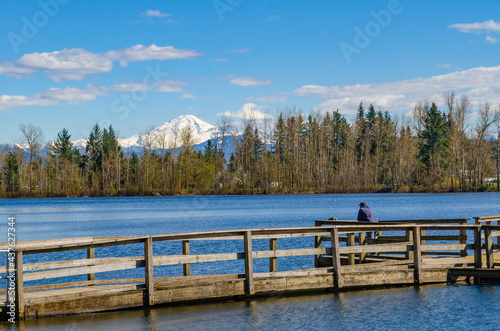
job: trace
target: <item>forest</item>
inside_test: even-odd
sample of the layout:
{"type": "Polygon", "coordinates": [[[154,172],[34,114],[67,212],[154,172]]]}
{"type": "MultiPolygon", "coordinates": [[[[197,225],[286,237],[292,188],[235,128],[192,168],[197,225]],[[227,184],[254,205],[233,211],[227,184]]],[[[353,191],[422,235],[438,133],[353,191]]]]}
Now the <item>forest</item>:
{"type": "Polygon", "coordinates": [[[88,135],[85,152],[80,152],[72,146],[70,133],[65,129],[61,130],[54,141],[45,144],[41,128],[33,125],[22,125],[20,129],[23,139],[19,143],[6,146],[0,153],[0,197],[55,197],[201,194],[338,193],[371,192],[452,192],[498,190],[498,156],[500,148],[500,108],[485,102],[474,108],[467,96],[457,96],[453,91],[443,94],[445,107],[441,111],[434,102],[424,101],[417,103],[409,117],[392,118],[389,112],[377,111],[373,105],[366,107],[361,103],[353,120],[349,121],[338,110],[332,113],[304,115],[301,110],[293,108],[284,109],[270,121],[260,121],[250,118],[244,119],[240,136],[234,138],[230,155],[225,155],[229,123],[228,118],[222,118],[218,131],[202,151],[194,151],[195,139],[187,128],[179,134],[180,147],[166,148],[170,144],[160,135],[144,134],[140,153],[124,153],[118,142],[117,135],[113,127],[101,128],[96,124],[88,135]]]}

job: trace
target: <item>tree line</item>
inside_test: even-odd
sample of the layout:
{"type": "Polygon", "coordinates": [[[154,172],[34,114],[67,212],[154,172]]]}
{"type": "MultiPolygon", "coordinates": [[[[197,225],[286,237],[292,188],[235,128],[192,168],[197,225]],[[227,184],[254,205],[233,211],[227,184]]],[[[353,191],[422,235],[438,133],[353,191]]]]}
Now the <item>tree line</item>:
{"type": "Polygon", "coordinates": [[[422,101],[416,104],[410,117],[394,118],[387,112],[377,111],[372,104],[367,107],[360,103],[353,121],[349,121],[338,110],[332,113],[304,115],[299,109],[283,109],[272,121],[260,121],[250,118],[244,119],[242,134],[234,140],[231,152],[226,156],[229,121],[224,117],[218,130],[202,151],[194,151],[195,142],[192,131],[184,129],[173,144],[165,140],[165,135],[150,132],[142,136],[142,152],[126,154],[119,145],[117,135],[112,126],[101,128],[96,123],[88,137],[85,151],[81,153],[72,146],[70,133],[65,129],[58,133],[56,140],[44,145],[41,128],[24,124],[20,128],[23,138],[20,144],[11,145],[0,152],[0,194],[4,197],[45,196],[171,195],[178,194],[245,194],[327,192],[440,192],[498,189],[498,183],[491,186],[485,185],[485,179],[498,176],[498,155],[500,148],[500,108],[485,102],[474,111],[468,96],[458,97],[453,91],[443,95],[446,107],[443,111],[433,102],[422,101]]]}

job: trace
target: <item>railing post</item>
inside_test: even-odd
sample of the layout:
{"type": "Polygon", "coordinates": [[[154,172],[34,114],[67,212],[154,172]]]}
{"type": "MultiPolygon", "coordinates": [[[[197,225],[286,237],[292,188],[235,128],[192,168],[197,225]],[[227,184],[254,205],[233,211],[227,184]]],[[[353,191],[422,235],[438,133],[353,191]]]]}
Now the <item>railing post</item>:
{"type": "Polygon", "coordinates": [[[482,255],[481,257],[482,252],[481,245],[482,247],[481,236],[481,227],[482,226],[478,225],[474,228],[474,264],[475,268],[482,268],[482,255]]]}
{"type": "Polygon", "coordinates": [[[488,227],[484,227],[485,241],[486,261],[487,268],[493,268],[494,266],[493,246],[492,229],[488,227]]]}
{"type": "MultiPolygon", "coordinates": [[[[93,248],[88,248],[87,251],[87,259],[94,259],[95,257],[95,249],[93,248]]],[[[94,281],[95,279],[95,273],[90,273],[88,274],[87,275],[87,280],[90,281],[94,281]]],[[[90,285],[94,285],[96,284],[92,284],[90,285]]]]}
{"type": "MultiPolygon", "coordinates": [[[[358,236],[359,246],[365,245],[366,243],[366,234],[363,230],[362,232],[360,232],[358,236]]],[[[360,253],[359,256],[359,263],[361,264],[364,260],[366,256],[366,253],[360,253]]]]}
{"type": "MultiPolygon", "coordinates": [[[[467,243],[467,233],[466,229],[460,229],[459,232],[460,238],[461,236],[460,243],[461,244],[466,245],[467,243]],[[464,237],[466,238],[463,238],[464,237]]],[[[462,249],[459,256],[464,257],[468,256],[467,250],[466,249],[462,249]]],[[[464,225],[467,223],[465,222],[461,222],[460,225],[464,225]]]]}
{"type": "MultiPolygon", "coordinates": [[[[182,254],[185,255],[190,255],[190,245],[189,240],[183,240],[182,243],[182,254]]],[[[183,266],[183,275],[185,276],[189,276],[191,275],[190,270],[190,263],[184,263],[183,266]]]]}
{"type": "Polygon", "coordinates": [[[413,246],[414,268],[414,281],[417,285],[422,283],[422,271],[421,238],[421,230],[419,226],[415,226],[413,229],[413,246]]]}
{"type": "MultiPolygon", "coordinates": [[[[269,260],[269,271],[272,272],[277,272],[277,257],[271,257],[269,260]]],[[[271,238],[269,244],[269,249],[272,251],[276,252],[277,248],[277,238],[271,238]]]]}
{"type": "Polygon", "coordinates": [[[338,230],[337,228],[332,228],[331,232],[331,243],[332,249],[331,247],[332,260],[334,283],[334,287],[339,288],[343,287],[342,286],[341,272],[340,268],[341,268],[339,243],[338,230]]]}
{"type": "Polygon", "coordinates": [[[150,236],[145,239],[144,244],[145,266],[145,275],[146,297],[146,303],[149,307],[154,305],[154,287],[153,264],[154,266],[153,259],[153,244],[152,237],[150,236]]]}
{"type": "Polygon", "coordinates": [[[244,232],[244,245],[245,267],[245,293],[250,295],[255,293],[254,289],[253,276],[253,263],[252,248],[252,244],[251,231],[249,230],[244,232]]]}
{"type": "Polygon", "coordinates": [[[19,320],[23,320],[25,318],[24,309],[24,294],[23,271],[23,251],[16,251],[15,254],[15,294],[16,314],[19,320]]]}
{"type": "MultiPolygon", "coordinates": [[[[320,236],[315,236],[315,240],[314,247],[317,248],[321,248],[322,244],[321,238],[322,238],[321,234],[320,236]]],[[[321,255],[314,255],[314,260],[315,268],[318,268],[319,266],[319,259],[321,255]]]]}
{"type": "MultiPolygon", "coordinates": [[[[408,242],[412,243],[412,246],[414,242],[413,237],[413,230],[406,230],[405,240],[408,242]]],[[[413,260],[414,258],[413,250],[407,250],[405,254],[405,258],[409,260],[413,260]]]]}
{"type": "MultiPolygon", "coordinates": [[[[347,246],[355,246],[355,234],[353,233],[348,233],[347,236],[347,246]]],[[[348,256],[348,265],[354,265],[355,263],[355,253],[349,253],[348,256]]]]}

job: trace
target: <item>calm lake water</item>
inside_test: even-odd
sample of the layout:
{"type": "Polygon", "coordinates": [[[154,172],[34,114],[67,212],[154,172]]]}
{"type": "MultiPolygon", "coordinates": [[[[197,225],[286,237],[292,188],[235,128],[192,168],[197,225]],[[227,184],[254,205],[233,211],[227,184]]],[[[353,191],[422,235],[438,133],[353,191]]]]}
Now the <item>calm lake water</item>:
{"type": "MultiPolygon", "coordinates": [[[[16,216],[16,241],[77,237],[143,235],[233,229],[313,226],[315,220],[324,219],[334,216],[343,220],[356,218],[359,201],[366,201],[380,220],[440,218],[464,218],[500,214],[500,193],[462,193],[458,194],[353,194],[331,195],[165,197],[90,198],[0,200],[0,241],[7,241],[8,216],[16,216]]],[[[317,329],[340,330],[369,329],[381,330],[394,329],[409,330],[470,328],[489,330],[498,329],[498,317],[500,313],[500,286],[453,286],[439,285],[349,292],[290,297],[277,297],[247,301],[173,307],[158,307],[151,310],[140,309],[80,316],[25,321],[16,326],[0,323],[0,328],[13,329],[17,327],[27,330],[113,330],[248,329],[317,329]]],[[[288,260],[278,259],[278,270],[294,269],[310,262],[299,258],[288,260]]],[[[111,250],[96,251],[96,257],[117,255],[111,250]]],[[[180,269],[164,268],[165,275],[179,274],[180,269]]],[[[192,269],[194,273],[210,273],[210,269],[192,269]]],[[[238,248],[241,243],[227,243],[238,248]]],[[[193,244],[192,250],[203,249],[193,244]]],[[[278,241],[281,248],[287,243],[278,241]]],[[[175,248],[165,246],[166,251],[175,248]]],[[[155,276],[159,276],[155,267],[155,276]]]]}

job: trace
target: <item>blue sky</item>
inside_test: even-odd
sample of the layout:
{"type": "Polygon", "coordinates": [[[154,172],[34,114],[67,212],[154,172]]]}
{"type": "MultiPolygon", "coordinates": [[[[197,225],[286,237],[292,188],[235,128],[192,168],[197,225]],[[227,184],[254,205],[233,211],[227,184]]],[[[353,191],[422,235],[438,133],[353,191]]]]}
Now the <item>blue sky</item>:
{"type": "Polygon", "coordinates": [[[137,1],[53,0],[29,1],[5,0],[0,16],[0,143],[11,143],[20,140],[19,125],[30,123],[41,127],[47,140],[54,140],[62,128],[67,128],[74,139],[86,138],[93,124],[113,125],[123,139],[146,130],[151,126],[158,126],[181,115],[191,114],[215,125],[222,114],[231,115],[236,122],[250,108],[257,118],[275,114],[286,107],[298,107],[305,113],[339,110],[350,117],[355,112],[360,101],[399,116],[408,113],[417,101],[426,99],[442,104],[442,94],[449,89],[469,96],[476,106],[481,102],[500,103],[500,1],[419,1],[402,0],[364,1],[206,0],[137,1]]]}

